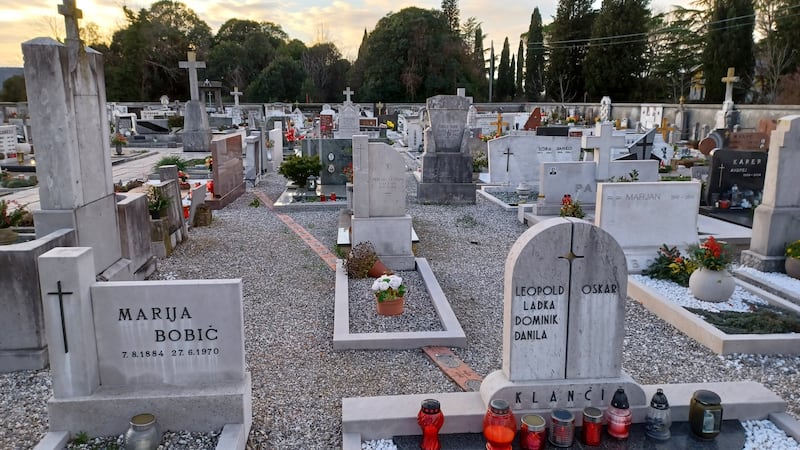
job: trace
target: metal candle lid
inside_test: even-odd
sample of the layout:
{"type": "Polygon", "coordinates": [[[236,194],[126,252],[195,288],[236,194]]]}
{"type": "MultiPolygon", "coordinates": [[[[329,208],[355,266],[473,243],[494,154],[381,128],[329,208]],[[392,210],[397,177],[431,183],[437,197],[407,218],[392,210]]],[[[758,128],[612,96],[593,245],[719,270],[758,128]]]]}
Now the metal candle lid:
{"type": "Polygon", "coordinates": [[[669,408],[669,406],[667,398],[663,392],[662,388],[659,388],[652,398],[650,404],[650,406],[656,409],[661,410],[665,410],[669,408]]]}
{"type": "Polygon", "coordinates": [[[508,402],[502,399],[493,399],[490,403],[490,408],[493,413],[498,414],[508,414],[510,408],[508,402]]]}
{"type": "Polygon", "coordinates": [[[601,423],[603,419],[603,415],[602,411],[598,408],[594,407],[586,407],[583,411],[583,418],[584,422],[595,423],[601,423]]]}
{"type": "Polygon", "coordinates": [[[528,430],[534,432],[538,432],[544,430],[546,424],[545,419],[538,415],[525,415],[521,420],[522,423],[527,426],[528,430]]]}
{"type": "Polygon", "coordinates": [[[721,401],[720,397],[715,393],[711,391],[705,390],[698,390],[694,392],[693,397],[696,401],[704,405],[715,406],[720,405],[721,401]]]}
{"type": "Polygon", "coordinates": [[[440,412],[440,404],[438,400],[434,399],[426,399],[422,401],[421,407],[424,413],[433,414],[440,412]]]}
{"type": "Polygon", "coordinates": [[[570,411],[563,409],[557,409],[552,411],[551,416],[553,422],[560,425],[572,423],[574,420],[574,415],[570,411]]]}

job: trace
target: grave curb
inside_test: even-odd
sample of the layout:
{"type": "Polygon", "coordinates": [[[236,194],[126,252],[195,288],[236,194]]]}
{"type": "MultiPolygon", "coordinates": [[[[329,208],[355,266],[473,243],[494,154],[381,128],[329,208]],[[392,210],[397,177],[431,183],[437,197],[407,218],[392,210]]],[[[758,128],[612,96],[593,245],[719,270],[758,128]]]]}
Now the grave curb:
{"type": "Polygon", "coordinates": [[[753,276],[747,272],[745,272],[738,270],[736,270],[731,273],[736,277],[744,281],[768,292],[800,306],[800,293],[791,291],[778,286],[773,286],[758,278],[753,276]]]}
{"type": "MultiPolygon", "coordinates": [[[[684,308],[666,299],[654,290],[628,277],[628,296],[641,304],[650,311],[694,340],[718,354],[724,355],[737,353],[771,355],[800,355],[800,334],[787,333],[783,334],[746,334],[734,335],[725,333],[684,308]]],[[[797,310],[797,306],[763,290],[736,279],[737,285],[763,298],[771,304],[791,309],[797,310]]]]}
{"type": "MultiPolygon", "coordinates": [[[[422,399],[435,398],[439,400],[446,418],[441,434],[480,433],[486,407],[478,392],[451,393],[443,393],[351,398],[342,398],[342,422],[343,450],[360,450],[362,440],[385,439],[401,435],[419,435],[417,416],[422,399]]],[[[786,413],[786,402],[761,384],[753,381],[739,382],[702,383],[655,385],[641,385],[648,399],[659,388],[663,389],[669,399],[673,422],[688,421],[689,403],[693,392],[699,389],[707,389],[718,393],[723,400],[725,419],[760,420],[775,418],[775,425],[790,435],[800,432],[800,422],[786,413]]],[[[633,408],[635,422],[642,422],[647,410],[647,405],[633,408]]],[[[536,412],[546,416],[550,414],[551,407],[536,412]]]]}
{"type": "Polygon", "coordinates": [[[493,203],[501,207],[505,211],[518,211],[518,206],[514,206],[507,204],[503,202],[499,199],[486,190],[486,188],[498,188],[498,186],[482,186],[481,188],[476,190],[477,193],[493,203]]]}
{"type": "Polygon", "coordinates": [[[413,349],[428,346],[466,347],[466,336],[437,280],[425,258],[415,258],[416,269],[420,274],[427,289],[444,331],[401,332],[383,333],[351,333],[349,322],[349,292],[348,279],[343,267],[343,261],[339,258],[336,263],[335,284],[335,302],[333,350],[365,350],[388,349],[394,350],[413,349]]]}

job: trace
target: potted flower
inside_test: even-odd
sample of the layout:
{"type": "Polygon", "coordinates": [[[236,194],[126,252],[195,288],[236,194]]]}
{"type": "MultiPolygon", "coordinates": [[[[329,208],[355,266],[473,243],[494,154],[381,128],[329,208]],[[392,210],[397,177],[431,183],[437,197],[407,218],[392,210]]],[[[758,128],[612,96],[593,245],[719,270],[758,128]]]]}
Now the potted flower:
{"type": "Polygon", "coordinates": [[[727,301],[734,292],[736,284],[734,278],[727,269],[732,261],[732,252],[729,246],[723,242],[718,241],[711,235],[707,240],[698,245],[691,245],[688,249],[689,257],[697,268],[691,275],[689,281],[689,287],[693,296],[699,300],[711,302],[720,302],[727,301]]]}
{"type": "Polygon", "coordinates": [[[800,280],[800,240],[797,240],[787,245],[785,253],[786,258],[785,263],[785,270],[787,275],[800,280]]]}
{"type": "Polygon", "coordinates": [[[560,209],[560,217],[575,217],[581,219],[585,217],[585,214],[580,203],[576,200],[573,200],[570,194],[565,194],[562,198],[562,205],[560,209]]]}
{"type": "Polygon", "coordinates": [[[122,147],[127,146],[128,142],[127,138],[122,134],[117,132],[112,136],[111,140],[111,144],[115,147],[117,155],[122,155],[122,147]]]}
{"type": "Polygon", "coordinates": [[[19,234],[11,227],[17,227],[23,222],[29,213],[25,208],[25,206],[20,204],[14,200],[5,201],[0,199],[0,245],[7,245],[16,243],[19,234]]]}
{"type": "Polygon", "coordinates": [[[348,184],[353,182],[353,167],[352,162],[345,166],[342,170],[342,171],[346,178],[348,184]]]}
{"type": "Polygon", "coordinates": [[[349,277],[354,278],[378,277],[388,272],[388,270],[380,260],[371,242],[366,241],[353,246],[344,261],[344,267],[349,277]]]}
{"type": "Polygon", "coordinates": [[[159,219],[162,217],[166,217],[167,213],[167,209],[170,203],[170,199],[164,195],[160,189],[156,186],[150,185],[147,190],[146,196],[147,198],[148,210],[152,219],[159,219]]]}
{"type": "Polygon", "coordinates": [[[406,287],[402,282],[402,278],[396,275],[391,275],[387,274],[379,277],[374,281],[372,288],[375,294],[377,309],[378,314],[390,316],[398,315],[402,314],[404,307],[404,296],[406,291],[406,287]]]}

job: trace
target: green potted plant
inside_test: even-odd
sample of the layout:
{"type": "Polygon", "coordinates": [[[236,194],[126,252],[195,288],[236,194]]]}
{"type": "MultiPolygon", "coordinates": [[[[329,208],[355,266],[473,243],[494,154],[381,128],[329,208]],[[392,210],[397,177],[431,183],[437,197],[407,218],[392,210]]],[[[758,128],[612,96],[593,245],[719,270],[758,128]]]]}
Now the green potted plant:
{"type": "Polygon", "coordinates": [[[161,190],[156,186],[150,185],[147,190],[146,196],[147,198],[148,210],[152,219],[159,219],[167,215],[167,209],[170,203],[170,199],[163,194],[161,190]]]}
{"type": "Polygon", "coordinates": [[[17,227],[24,221],[29,212],[25,209],[25,205],[21,205],[14,200],[5,201],[0,199],[0,245],[6,245],[16,243],[19,234],[11,227],[17,227]]]}
{"type": "Polygon", "coordinates": [[[178,171],[185,172],[187,169],[188,161],[181,157],[176,155],[169,155],[161,158],[154,164],[153,170],[156,171],[160,167],[170,165],[175,165],[178,171]]]}
{"type": "Polygon", "coordinates": [[[576,200],[572,200],[571,194],[565,194],[562,199],[562,205],[560,209],[560,217],[575,217],[581,219],[585,217],[585,214],[580,203],[576,200]]]}
{"type": "Polygon", "coordinates": [[[787,245],[785,253],[786,258],[785,263],[785,270],[788,275],[796,279],[800,279],[800,240],[797,240],[787,245]]]}
{"type": "Polygon", "coordinates": [[[386,274],[377,278],[374,282],[372,288],[375,295],[378,314],[391,316],[402,314],[404,307],[404,296],[406,292],[406,287],[402,282],[402,278],[396,275],[390,274],[386,274]]]}
{"type": "Polygon", "coordinates": [[[731,263],[733,255],[729,246],[723,242],[718,241],[711,235],[708,239],[698,245],[689,246],[688,253],[691,260],[697,268],[691,275],[689,279],[689,287],[693,296],[699,300],[711,302],[720,302],[727,301],[734,292],[736,284],[734,278],[727,269],[731,263]]]}
{"type": "Polygon", "coordinates": [[[378,277],[389,271],[380,260],[371,242],[366,241],[353,246],[343,262],[345,270],[350,278],[355,278],[378,277]]]}
{"type": "Polygon", "coordinates": [[[122,155],[122,147],[127,146],[128,142],[127,138],[122,134],[117,132],[112,136],[111,140],[111,144],[115,147],[117,155],[122,155]]]}
{"type": "Polygon", "coordinates": [[[306,180],[311,176],[319,176],[322,166],[321,162],[318,157],[312,156],[302,156],[292,155],[286,158],[278,169],[278,173],[288,179],[299,188],[301,188],[306,185],[306,180]]]}

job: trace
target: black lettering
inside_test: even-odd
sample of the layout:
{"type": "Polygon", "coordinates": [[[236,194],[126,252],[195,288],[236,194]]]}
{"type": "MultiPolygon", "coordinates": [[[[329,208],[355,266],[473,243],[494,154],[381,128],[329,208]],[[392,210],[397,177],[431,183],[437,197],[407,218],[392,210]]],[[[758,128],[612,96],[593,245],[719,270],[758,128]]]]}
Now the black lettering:
{"type": "Polygon", "coordinates": [[[552,391],[551,397],[550,398],[550,402],[556,402],[557,400],[555,391],[552,391]]]}
{"type": "Polygon", "coordinates": [[[569,390],[567,393],[567,401],[570,402],[574,402],[574,392],[573,390],[569,390]]]}
{"type": "Polygon", "coordinates": [[[208,340],[217,340],[218,338],[218,330],[213,328],[208,328],[205,333],[205,338],[208,340]],[[213,331],[213,337],[210,336],[213,331]]]}
{"type": "Polygon", "coordinates": [[[131,314],[129,308],[120,308],[119,310],[119,314],[118,321],[127,320],[132,320],[131,314]]]}
{"type": "Polygon", "coordinates": [[[148,320],[143,310],[143,309],[140,308],[136,320],[148,320]]]}
{"type": "Polygon", "coordinates": [[[166,310],[167,315],[166,316],[167,320],[174,322],[176,319],[175,315],[176,311],[176,307],[167,307],[166,310]],[[172,314],[169,313],[171,312],[172,314]]]}
{"type": "Polygon", "coordinates": [[[175,342],[180,341],[182,337],[182,335],[181,331],[177,330],[171,330],[167,333],[167,337],[170,341],[175,342]]]}
{"type": "Polygon", "coordinates": [[[157,319],[161,319],[160,315],[161,313],[161,308],[154,307],[153,309],[152,307],[152,318],[153,320],[157,319]]]}
{"type": "Polygon", "coordinates": [[[585,393],[584,396],[585,400],[590,401],[591,401],[591,398],[589,394],[590,394],[592,390],[591,386],[585,393]]]}
{"type": "Polygon", "coordinates": [[[516,392],[515,397],[515,403],[520,404],[521,402],[521,392],[516,392]]]}
{"type": "Polygon", "coordinates": [[[155,330],[156,338],[156,342],[163,342],[166,340],[164,331],[162,330],[155,330]]]}
{"type": "Polygon", "coordinates": [[[180,319],[190,319],[192,318],[188,311],[188,307],[184,307],[180,319]]]}

